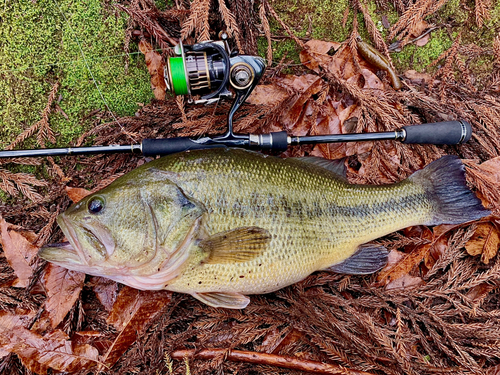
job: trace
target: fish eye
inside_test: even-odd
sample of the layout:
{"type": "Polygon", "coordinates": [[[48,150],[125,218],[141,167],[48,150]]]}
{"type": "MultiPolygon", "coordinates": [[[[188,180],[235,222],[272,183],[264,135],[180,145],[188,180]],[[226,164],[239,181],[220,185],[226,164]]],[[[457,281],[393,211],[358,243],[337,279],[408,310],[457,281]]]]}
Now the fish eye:
{"type": "Polygon", "coordinates": [[[104,209],[105,203],[103,198],[99,197],[93,197],[88,203],[88,211],[93,214],[98,214],[104,209]]]}

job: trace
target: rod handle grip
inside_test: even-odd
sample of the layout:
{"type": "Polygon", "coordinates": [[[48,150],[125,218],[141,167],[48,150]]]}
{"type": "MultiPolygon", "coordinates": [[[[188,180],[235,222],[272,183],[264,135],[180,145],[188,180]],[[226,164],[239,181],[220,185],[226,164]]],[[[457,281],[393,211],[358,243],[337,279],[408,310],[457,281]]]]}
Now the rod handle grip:
{"type": "Polygon", "coordinates": [[[144,156],[151,156],[172,154],[189,150],[202,149],[221,147],[225,147],[226,145],[210,143],[212,141],[207,138],[198,140],[194,140],[187,137],[174,137],[176,138],[156,139],[144,139],[142,142],[142,152],[144,156]]]}
{"type": "Polygon", "coordinates": [[[402,143],[411,144],[425,144],[448,145],[462,144],[470,139],[472,134],[472,127],[466,120],[458,120],[456,121],[450,121],[435,123],[429,123],[418,125],[406,126],[402,128],[406,131],[406,136],[402,143]]]}

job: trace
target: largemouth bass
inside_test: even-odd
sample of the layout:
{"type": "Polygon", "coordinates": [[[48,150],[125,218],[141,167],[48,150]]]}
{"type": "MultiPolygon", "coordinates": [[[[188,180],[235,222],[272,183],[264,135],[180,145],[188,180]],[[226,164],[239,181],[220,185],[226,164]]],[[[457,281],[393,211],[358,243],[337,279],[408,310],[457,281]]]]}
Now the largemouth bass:
{"type": "Polygon", "coordinates": [[[387,263],[387,250],[382,246],[368,243],[377,238],[406,227],[416,225],[454,224],[478,219],[489,214],[480,201],[465,185],[464,167],[457,157],[445,156],[401,182],[382,186],[353,185],[348,183],[343,173],[343,164],[318,158],[296,158],[282,159],[240,149],[213,149],[187,152],[164,157],[146,164],[119,178],[102,190],[83,199],[58,217],[58,222],[69,242],[43,247],[39,254],[44,259],[70,269],[109,278],[139,289],[157,290],[164,289],[189,294],[210,306],[240,309],[246,307],[249,302],[247,295],[269,293],[299,281],[316,271],[323,270],[352,274],[370,274],[382,268],[387,263]]]}

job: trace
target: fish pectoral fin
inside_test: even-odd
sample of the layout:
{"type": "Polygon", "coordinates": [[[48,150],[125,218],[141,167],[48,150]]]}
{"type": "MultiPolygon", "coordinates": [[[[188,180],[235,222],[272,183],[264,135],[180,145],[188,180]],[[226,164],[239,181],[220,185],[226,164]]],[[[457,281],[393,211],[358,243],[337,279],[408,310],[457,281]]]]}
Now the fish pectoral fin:
{"type": "Polygon", "coordinates": [[[218,307],[232,309],[242,309],[246,307],[250,302],[250,298],[242,294],[238,293],[229,293],[209,292],[207,293],[192,293],[192,296],[202,302],[210,306],[218,308],[218,307]]]}
{"type": "Polygon", "coordinates": [[[265,229],[257,227],[242,227],[218,233],[217,233],[204,240],[199,243],[199,247],[209,254],[205,262],[211,264],[237,263],[249,261],[260,255],[266,248],[271,239],[270,233],[265,229]]]}
{"type": "Polygon", "coordinates": [[[338,273],[358,275],[371,274],[381,269],[387,264],[388,258],[388,250],[383,246],[375,244],[364,244],[359,246],[356,252],[352,256],[340,263],[330,266],[326,270],[338,273]]]}

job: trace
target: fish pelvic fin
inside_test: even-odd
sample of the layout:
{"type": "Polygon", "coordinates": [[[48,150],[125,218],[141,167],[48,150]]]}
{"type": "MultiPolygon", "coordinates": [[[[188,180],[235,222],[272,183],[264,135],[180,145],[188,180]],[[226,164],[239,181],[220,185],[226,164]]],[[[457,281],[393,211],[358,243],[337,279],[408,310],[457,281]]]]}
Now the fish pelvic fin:
{"type": "Polygon", "coordinates": [[[241,227],[235,229],[217,233],[204,240],[199,243],[199,247],[209,254],[207,258],[204,262],[210,264],[239,263],[249,261],[260,255],[266,248],[271,239],[270,233],[265,229],[257,227],[241,227]]]}
{"type": "Polygon", "coordinates": [[[212,307],[219,308],[238,309],[242,309],[246,307],[250,302],[250,298],[242,294],[238,293],[231,293],[211,292],[206,293],[192,293],[192,296],[202,302],[212,307]]]}
{"type": "Polygon", "coordinates": [[[375,244],[364,244],[359,246],[356,252],[352,256],[340,263],[331,266],[325,269],[337,273],[357,275],[364,275],[373,273],[381,269],[387,264],[388,258],[388,251],[384,246],[375,244]]]}
{"type": "Polygon", "coordinates": [[[425,168],[414,173],[409,178],[412,182],[423,186],[426,191],[428,196],[432,203],[434,214],[431,220],[423,225],[458,224],[476,220],[491,214],[491,212],[485,209],[480,201],[470,189],[466,186],[465,167],[459,158],[451,155],[447,155],[431,163],[425,168]]]}

